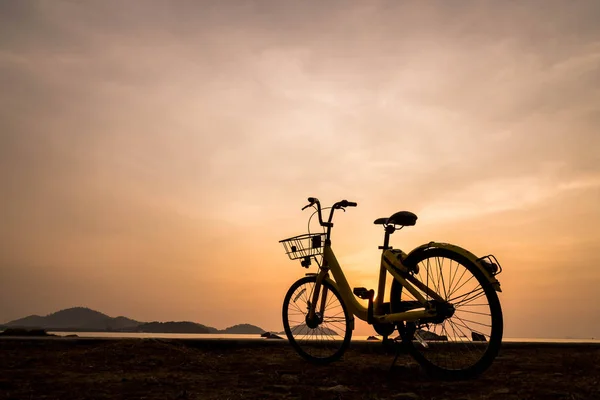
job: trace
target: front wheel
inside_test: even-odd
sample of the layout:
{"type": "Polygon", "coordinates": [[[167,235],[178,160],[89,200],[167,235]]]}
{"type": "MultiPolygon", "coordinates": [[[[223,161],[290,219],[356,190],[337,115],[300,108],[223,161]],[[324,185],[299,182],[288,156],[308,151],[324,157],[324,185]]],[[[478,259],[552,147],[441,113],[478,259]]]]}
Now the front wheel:
{"type": "Polygon", "coordinates": [[[284,328],[287,337],[293,347],[301,356],[309,361],[320,364],[325,364],[338,360],[342,355],[348,346],[352,335],[352,329],[351,320],[344,302],[336,288],[326,281],[322,283],[317,302],[315,319],[311,320],[307,317],[316,284],[316,276],[307,276],[296,281],[289,289],[284,299],[282,312],[284,328]]]}
{"type": "MultiPolygon", "coordinates": [[[[501,306],[496,292],[477,265],[461,255],[448,249],[430,249],[416,256],[411,263],[412,269],[420,271],[414,276],[443,298],[451,306],[445,306],[449,315],[442,319],[422,320],[398,326],[413,357],[431,374],[446,379],[464,379],[474,377],[488,368],[498,354],[503,334],[503,320],[501,306]]],[[[392,285],[390,297],[392,312],[399,312],[415,309],[418,304],[413,296],[395,280],[392,285]]],[[[429,301],[433,300],[424,293],[421,293],[429,301]]]]}

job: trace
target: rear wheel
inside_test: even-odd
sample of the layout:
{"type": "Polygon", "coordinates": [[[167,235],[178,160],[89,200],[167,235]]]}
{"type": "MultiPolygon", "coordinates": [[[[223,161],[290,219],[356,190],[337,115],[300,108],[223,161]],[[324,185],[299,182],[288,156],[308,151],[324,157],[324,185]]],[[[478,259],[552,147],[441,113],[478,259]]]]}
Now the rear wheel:
{"type": "MultiPolygon", "coordinates": [[[[414,276],[453,306],[445,311],[449,316],[440,320],[420,320],[399,326],[400,332],[412,355],[429,374],[448,379],[464,379],[476,376],[487,369],[498,354],[503,334],[503,321],[501,307],[496,292],[485,276],[475,264],[460,254],[446,249],[433,249],[425,251],[409,262],[414,267],[418,266],[418,273],[414,276]]],[[[395,280],[391,289],[391,302],[392,312],[401,312],[416,308],[416,298],[395,280]]],[[[433,300],[427,294],[421,293],[426,300],[433,300]]]]}
{"type": "Polygon", "coordinates": [[[304,358],[315,363],[324,364],[338,360],[349,345],[352,333],[351,321],[346,307],[341,297],[335,287],[325,281],[321,286],[316,308],[317,312],[315,319],[309,320],[307,316],[314,291],[316,282],[316,276],[308,276],[299,280],[292,285],[285,296],[282,313],[285,332],[288,339],[296,351],[304,358]],[[324,304],[324,312],[320,314],[321,304],[324,304]]]}

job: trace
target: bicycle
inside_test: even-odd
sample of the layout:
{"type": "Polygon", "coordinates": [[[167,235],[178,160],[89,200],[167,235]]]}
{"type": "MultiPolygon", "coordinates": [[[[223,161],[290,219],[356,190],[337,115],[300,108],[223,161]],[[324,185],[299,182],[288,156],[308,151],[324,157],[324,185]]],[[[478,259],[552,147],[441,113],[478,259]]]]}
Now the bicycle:
{"type": "Polygon", "coordinates": [[[463,379],[477,376],[489,367],[499,352],[503,331],[503,316],[497,292],[501,292],[500,284],[496,277],[502,270],[499,261],[491,254],[480,258],[458,246],[446,243],[430,242],[417,247],[407,254],[389,245],[390,237],[397,230],[416,224],[417,216],[409,211],[400,211],[387,218],[377,218],[374,224],[383,226],[385,234],[383,243],[377,292],[361,287],[352,290],[333,251],[331,242],[332,220],[335,211],[357,206],[357,203],[343,200],[331,205],[328,219],[324,222],[320,201],[310,196],[309,203],[302,210],[311,207],[316,209],[310,218],[316,214],[324,232],[304,234],[281,240],[286,253],[292,261],[300,259],[303,267],[308,268],[314,259],[319,268],[319,273],[309,273],[291,285],[284,299],[282,314],[285,333],[292,346],[304,359],[317,364],[326,364],[340,359],[349,345],[356,317],[369,323],[386,343],[393,339],[387,338],[397,330],[399,334],[394,343],[400,342],[428,374],[447,379],[463,379]],[[387,273],[393,277],[388,303],[384,301],[387,273]],[[355,297],[369,301],[366,308],[355,297]]]}

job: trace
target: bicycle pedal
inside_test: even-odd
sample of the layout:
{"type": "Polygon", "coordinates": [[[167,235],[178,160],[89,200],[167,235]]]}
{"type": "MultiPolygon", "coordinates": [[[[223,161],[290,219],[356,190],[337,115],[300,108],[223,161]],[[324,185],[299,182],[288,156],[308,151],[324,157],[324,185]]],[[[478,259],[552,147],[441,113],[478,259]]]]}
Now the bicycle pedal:
{"type": "Polygon", "coordinates": [[[369,290],[363,287],[358,287],[353,289],[353,293],[358,297],[362,299],[366,299],[366,300],[370,299],[374,296],[374,292],[373,290],[369,290]]]}

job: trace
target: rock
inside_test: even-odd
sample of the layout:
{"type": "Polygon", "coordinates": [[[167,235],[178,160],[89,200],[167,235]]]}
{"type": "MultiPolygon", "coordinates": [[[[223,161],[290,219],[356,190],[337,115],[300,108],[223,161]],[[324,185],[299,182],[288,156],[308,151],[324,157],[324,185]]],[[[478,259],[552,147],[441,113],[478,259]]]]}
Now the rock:
{"type": "Polygon", "coordinates": [[[267,385],[269,386],[265,386],[265,389],[277,392],[284,393],[288,393],[291,391],[292,387],[288,385],[267,385]]]}
{"type": "Polygon", "coordinates": [[[342,393],[351,391],[351,389],[346,386],[342,385],[337,385],[332,387],[326,388],[320,388],[320,390],[334,392],[338,393],[342,393]]]}
{"type": "Polygon", "coordinates": [[[393,399],[406,400],[414,400],[419,399],[419,396],[416,394],[412,392],[408,392],[404,393],[398,393],[392,396],[393,399]]]}
{"type": "Polygon", "coordinates": [[[365,340],[370,341],[378,341],[380,340],[376,337],[374,336],[370,336],[365,340]]]}
{"type": "Polygon", "coordinates": [[[267,339],[277,339],[282,340],[283,338],[275,334],[270,335],[267,339]]]}
{"type": "Polygon", "coordinates": [[[283,374],[280,379],[283,383],[290,384],[295,384],[300,382],[300,378],[296,375],[288,374],[283,374]]]}
{"type": "Polygon", "coordinates": [[[510,393],[510,389],[508,388],[502,388],[495,390],[491,393],[498,394],[506,394],[510,393]]]}
{"type": "Polygon", "coordinates": [[[438,335],[433,332],[421,329],[418,329],[416,333],[418,333],[420,337],[424,340],[433,341],[448,341],[447,336],[443,335],[438,335]]]}
{"type": "Polygon", "coordinates": [[[261,334],[261,337],[263,337],[267,339],[283,339],[283,338],[274,333],[268,332],[264,332],[266,333],[261,334]]]}
{"type": "Polygon", "coordinates": [[[471,336],[473,341],[475,341],[486,342],[487,341],[484,335],[475,332],[471,332],[471,336]]]}
{"type": "Polygon", "coordinates": [[[8,328],[0,333],[0,336],[56,336],[52,334],[48,334],[45,329],[37,329],[17,328],[8,328]]]}

